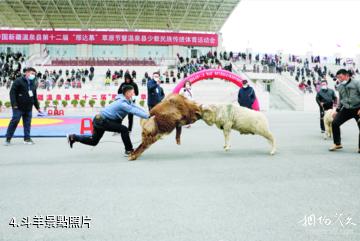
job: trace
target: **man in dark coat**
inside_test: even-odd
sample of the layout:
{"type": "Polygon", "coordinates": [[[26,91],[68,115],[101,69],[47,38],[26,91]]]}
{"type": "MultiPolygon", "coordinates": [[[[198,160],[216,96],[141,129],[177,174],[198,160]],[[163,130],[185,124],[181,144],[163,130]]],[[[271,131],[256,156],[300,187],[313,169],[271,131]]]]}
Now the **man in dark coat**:
{"type": "Polygon", "coordinates": [[[325,134],[325,130],[324,119],[325,111],[333,108],[333,107],[337,102],[337,98],[335,92],[331,89],[328,88],[328,85],[326,80],[322,80],[324,81],[321,81],[321,88],[319,92],[317,93],[316,98],[316,102],[318,103],[320,110],[320,124],[321,132],[325,134]]]}
{"type": "MultiPolygon", "coordinates": [[[[133,80],[129,73],[125,73],[124,80],[124,82],[120,85],[118,90],[118,94],[122,94],[124,86],[129,85],[133,87],[134,91],[136,97],[135,98],[139,95],[139,90],[137,85],[133,80]]],[[[130,133],[132,131],[133,121],[133,114],[130,113],[127,115],[128,119],[128,129],[130,133]]],[[[134,103],[137,101],[134,99],[132,101],[134,103]]]]}
{"type": "Polygon", "coordinates": [[[240,106],[252,109],[252,106],[256,98],[255,92],[253,88],[249,86],[248,82],[247,80],[243,80],[243,87],[241,88],[240,89],[238,93],[238,102],[240,105],[240,106]]]}
{"type": "Polygon", "coordinates": [[[38,102],[35,82],[36,70],[30,67],[25,70],[25,75],[20,77],[15,80],[11,88],[10,93],[10,97],[13,113],[13,115],[8,127],[6,135],[6,140],[4,145],[9,145],[12,138],[19,122],[21,118],[23,119],[24,133],[24,144],[35,144],[30,137],[31,121],[32,117],[32,113],[33,105],[40,113],[40,107],[38,102]]]}
{"type": "Polygon", "coordinates": [[[159,73],[157,72],[156,71],[153,75],[153,79],[149,79],[147,84],[148,94],[148,105],[149,111],[163,99],[165,95],[164,94],[163,90],[160,86],[160,82],[161,82],[159,73]]]}

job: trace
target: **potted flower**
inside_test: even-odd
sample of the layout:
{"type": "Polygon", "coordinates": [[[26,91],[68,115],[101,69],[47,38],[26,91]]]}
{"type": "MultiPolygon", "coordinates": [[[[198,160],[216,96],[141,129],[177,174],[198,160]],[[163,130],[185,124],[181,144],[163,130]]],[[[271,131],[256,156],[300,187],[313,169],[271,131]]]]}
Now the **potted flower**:
{"type": "Polygon", "coordinates": [[[74,108],[76,108],[79,102],[78,100],[74,99],[71,101],[71,106],[72,104],[74,108]]]}
{"type": "Polygon", "coordinates": [[[81,107],[85,107],[86,103],[87,102],[83,99],[81,100],[80,101],[80,105],[81,107]]]}
{"type": "Polygon", "coordinates": [[[64,100],[62,100],[62,105],[65,109],[68,104],[68,101],[64,100]]]}
{"type": "Polygon", "coordinates": [[[144,107],[145,103],[145,100],[143,99],[142,98],[139,102],[140,106],[144,107]]]}
{"type": "Polygon", "coordinates": [[[50,105],[50,101],[48,100],[46,100],[45,103],[45,109],[47,109],[50,105]]]}
{"type": "Polygon", "coordinates": [[[94,99],[90,99],[89,101],[89,105],[93,108],[96,102],[94,99]]]}
{"type": "Polygon", "coordinates": [[[5,102],[5,106],[6,108],[10,108],[11,107],[11,103],[12,102],[9,101],[5,102]]]}
{"type": "Polygon", "coordinates": [[[56,110],[58,105],[59,105],[59,101],[57,100],[53,100],[52,103],[55,107],[56,110]]]}

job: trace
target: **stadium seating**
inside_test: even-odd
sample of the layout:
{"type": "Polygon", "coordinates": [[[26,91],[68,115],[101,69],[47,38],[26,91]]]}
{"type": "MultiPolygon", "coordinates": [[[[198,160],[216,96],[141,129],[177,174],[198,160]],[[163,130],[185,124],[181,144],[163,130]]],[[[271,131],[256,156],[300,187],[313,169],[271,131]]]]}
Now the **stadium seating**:
{"type": "Polygon", "coordinates": [[[52,60],[50,66],[156,66],[156,62],[155,61],[150,59],[146,60],[146,59],[142,60],[134,59],[96,59],[90,58],[92,59],[56,59],[52,60]]]}

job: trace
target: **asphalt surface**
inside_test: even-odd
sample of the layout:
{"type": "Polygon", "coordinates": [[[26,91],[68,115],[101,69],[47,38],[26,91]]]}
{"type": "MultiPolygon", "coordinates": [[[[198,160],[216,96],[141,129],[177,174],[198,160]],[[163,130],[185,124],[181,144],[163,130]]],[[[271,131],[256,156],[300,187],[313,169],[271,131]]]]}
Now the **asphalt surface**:
{"type": "MultiPolygon", "coordinates": [[[[335,153],[327,152],[332,140],[323,140],[319,130],[317,113],[287,112],[271,112],[265,114],[269,117],[271,129],[278,141],[278,153],[274,156],[269,156],[270,146],[261,136],[242,136],[233,131],[231,136],[232,150],[226,153],[222,149],[224,140],[221,132],[215,127],[208,127],[201,120],[188,129],[183,130],[181,147],[176,145],[174,133],[155,144],[136,161],[130,163],[124,156],[120,136],[105,135],[100,144],[94,148],[77,144],[71,150],[64,139],[56,138],[37,138],[35,146],[24,146],[20,139],[14,139],[14,145],[7,147],[0,146],[0,240],[37,241],[89,240],[160,241],[268,241],[296,240],[303,241],[360,241],[360,156],[357,152],[358,131],[354,120],[343,125],[342,132],[344,149],[335,153]],[[87,216],[91,217],[90,228],[51,228],[31,226],[12,227],[9,223],[14,216],[18,225],[23,217],[30,216],[30,223],[36,215],[44,217],[48,215],[87,216]]],[[[137,144],[140,139],[139,120],[135,118],[135,128],[132,138],[137,144]]]]}

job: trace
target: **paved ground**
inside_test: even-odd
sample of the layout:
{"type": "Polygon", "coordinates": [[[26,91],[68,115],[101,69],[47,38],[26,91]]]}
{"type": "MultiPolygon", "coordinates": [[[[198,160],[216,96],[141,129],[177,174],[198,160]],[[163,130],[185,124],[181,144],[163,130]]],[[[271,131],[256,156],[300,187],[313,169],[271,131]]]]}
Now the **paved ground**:
{"type": "MultiPolygon", "coordinates": [[[[35,139],[37,145],[25,147],[18,138],[11,147],[0,147],[0,240],[37,241],[89,240],[160,241],[253,241],[287,241],[291,240],[308,241],[341,241],[360,240],[360,173],[360,156],[356,152],[358,130],[354,121],[347,123],[343,129],[345,149],[337,153],[330,153],[326,150],[332,142],[322,140],[318,128],[318,117],[316,113],[274,112],[268,114],[272,129],[278,141],[279,150],[277,156],[268,155],[269,145],[259,136],[242,136],[232,132],[232,150],[226,154],[222,149],[223,139],[221,132],[200,122],[183,131],[182,146],[175,146],[174,134],[165,138],[150,149],[137,161],[129,162],[122,156],[123,148],[118,137],[106,136],[96,149],[78,145],[71,151],[67,146],[64,139],[35,139]],[[92,219],[90,228],[74,229],[24,227],[12,227],[8,224],[13,216],[19,223],[22,217],[30,216],[30,220],[36,215],[55,215],[78,216],[89,215],[92,219]],[[304,216],[315,217],[315,226],[305,226],[304,216]],[[321,217],[325,217],[327,225],[321,223],[321,217]]],[[[133,142],[139,141],[139,129],[133,135],[133,142]]]]}

